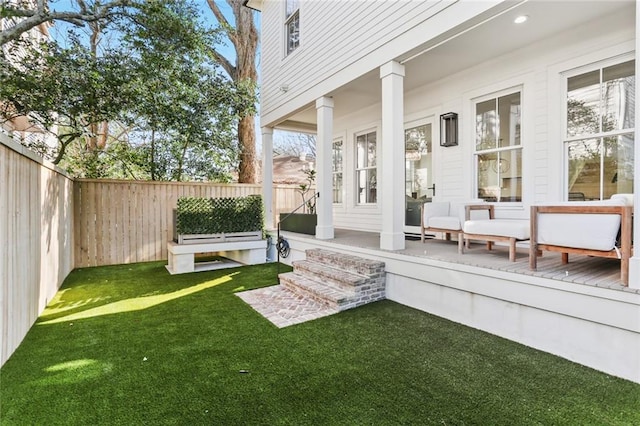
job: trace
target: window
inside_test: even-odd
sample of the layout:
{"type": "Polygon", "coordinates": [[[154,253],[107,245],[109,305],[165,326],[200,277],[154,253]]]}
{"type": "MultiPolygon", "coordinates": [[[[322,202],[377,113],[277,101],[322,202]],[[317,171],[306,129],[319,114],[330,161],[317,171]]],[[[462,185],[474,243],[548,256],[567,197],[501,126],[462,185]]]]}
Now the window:
{"type": "Polygon", "coordinates": [[[333,203],[338,204],[342,204],[343,184],[343,140],[333,141],[332,150],[332,162],[333,184],[333,203]]]}
{"type": "Polygon", "coordinates": [[[477,190],[478,198],[496,202],[518,202],[522,200],[522,181],[521,108],[521,92],[514,92],[477,102],[475,106],[476,117],[475,122],[476,135],[475,140],[475,156],[477,175],[477,190]]]}
{"type": "Polygon", "coordinates": [[[287,55],[294,51],[300,45],[300,25],[299,4],[299,0],[286,0],[285,30],[286,36],[286,53],[287,55]]]}
{"type": "Polygon", "coordinates": [[[376,203],[377,199],[377,178],[376,159],[377,155],[376,148],[376,133],[372,132],[366,134],[356,135],[356,164],[357,204],[365,204],[376,203]]]}
{"type": "Polygon", "coordinates": [[[606,199],[616,193],[633,193],[633,188],[635,89],[635,60],[604,67],[567,78],[566,119],[566,133],[564,141],[566,157],[567,193],[569,201],[578,200],[606,199]]]}

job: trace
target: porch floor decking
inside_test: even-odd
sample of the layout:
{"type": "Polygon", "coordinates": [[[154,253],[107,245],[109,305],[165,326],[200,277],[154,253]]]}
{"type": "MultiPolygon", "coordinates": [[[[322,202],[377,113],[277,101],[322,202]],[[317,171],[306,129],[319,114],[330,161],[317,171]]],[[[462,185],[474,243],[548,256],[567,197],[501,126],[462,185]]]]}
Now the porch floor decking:
{"type": "MultiPolygon", "coordinates": [[[[446,241],[437,237],[424,242],[409,240],[405,240],[405,249],[392,252],[396,254],[436,260],[451,263],[460,264],[549,279],[640,294],[640,290],[623,286],[620,279],[620,260],[578,255],[569,255],[569,264],[561,264],[561,253],[545,252],[543,256],[538,258],[537,271],[529,270],[528,246],[520,243],[517,248],[516,262],[510,262],[508,258],[508,246],[494,244],[492,251],[488,251],[484,242],[472,242],[470,249],[463,254],[458,253],[456,241],[446,241]]],[[[322,240],[323,244],[333,244],[379,251],[386,251],[379,248],[379,233],[339,229],[335,229],[333,240],[322,240]]],[[[292,234],[299,238],[315,239],[315,237],[301,234],[292,234]]],[[[283,232],[285,236],[291,233],[283,232]]]]}

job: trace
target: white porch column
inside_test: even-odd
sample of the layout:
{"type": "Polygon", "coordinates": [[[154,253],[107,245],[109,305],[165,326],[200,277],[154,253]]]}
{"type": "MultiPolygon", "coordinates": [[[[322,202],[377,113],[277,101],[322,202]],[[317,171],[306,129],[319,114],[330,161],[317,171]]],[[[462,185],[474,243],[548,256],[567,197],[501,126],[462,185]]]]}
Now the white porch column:
{"type": "Polygon", "coordinates": [[[316,163],[316,187],[317,191],[320,195],[316,202],[317,221],[316,234],[317,239],[334,239],[333,217],[332,176],[332,159],[333,119],[333,112],[334,102],[332,98],[327,97],[323,97],[316,100],[317,120],[316,163]]]}
{"type": "MultiPolygon", "coordinates": [[[[640,123],[640,110],[637,106],[635,109],[635,121],[636,125],[634,151],[634,212],[633,227],[634,231],[633,240],[635,244],[634,256],[630,259],[629,272],[629,288],[640,288],[640,251],[638,248],[638,242],[640,242],[640,133],[638,130],[638,123],[640,123]]],[[[640,73],[640,63],[638,56],[638,52],[640,48],[640,31],[637,30],[640,28],[640,7],[636,1],[636,31],[635,48],[636,55],[635,70],[636,82],[640,73]]],[[[635,90],[636,94],[635,98],[637,101],[640,90],[636,83],[635,90]]]]}
{"type": "Polygon", "coordinates": [[[262,135],[262,194],[265,211],[265,227],[268,231],[274,229],[273,195],[273,128],[269,127],[261,127],[262,135]]]}
{"type": "Polygon", "coordinates": [[[405,166],[404,155],[403,90],[404,66],[396,62],[392,61],[380,67],[380,76],[382,83],[382,125],[381,150],[378,157],[381,162],[381,172],[378,178],[378,186],[380,192],[378,201],[382,207],[382,227],[380,237],[380,248],[387,250],[398,250],[406,248],[403,229],[404,219],[404,180],[405,166]]]}

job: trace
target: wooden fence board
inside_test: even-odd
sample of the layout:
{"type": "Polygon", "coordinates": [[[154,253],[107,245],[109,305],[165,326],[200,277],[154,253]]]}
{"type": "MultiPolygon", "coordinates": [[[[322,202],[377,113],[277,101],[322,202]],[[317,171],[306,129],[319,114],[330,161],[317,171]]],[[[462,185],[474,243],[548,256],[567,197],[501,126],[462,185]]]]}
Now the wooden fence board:
{"type": "Polygon", "coordinates": [[[9,175],[8,168],[10,164],[9,157],[11,152],[6,149],[0,149],[0,306],[2,309],[0,313],[0,353],[5,354],[8,348],[7,343],[7,337],[5,334],[5,328],[8,323],[8,315],[6,307],[8,298],[9,282],[9,251],[4,243],[10,231],[8,230],[10,213],[9,208],[9,175]]]}
{"type": "Polygon", "coordinates": [[[32,325],[73,267],[74,258],[73,201],[72,181],[59,170],[29,153],[21,146],[0,133],[0,366],[4,363],[18,346],[32,325]]]}
{"type": "MultiPolygon", "coordinates": [[[[168,259],[167,242],[173,238],[173,213],[179,197],[237,197],[263,193],[261,185],[237,184],[150,182],[78,179],[73,183],[74,199],[80,201],[74,208],[75,223],[74,228],[79,228],[80,239],[75,241],[76,267],[83,267],[168,259]]],[[[273,194],[273,212],[290,211],[298,205],[296,185],[276,185],[273,194]]]]}

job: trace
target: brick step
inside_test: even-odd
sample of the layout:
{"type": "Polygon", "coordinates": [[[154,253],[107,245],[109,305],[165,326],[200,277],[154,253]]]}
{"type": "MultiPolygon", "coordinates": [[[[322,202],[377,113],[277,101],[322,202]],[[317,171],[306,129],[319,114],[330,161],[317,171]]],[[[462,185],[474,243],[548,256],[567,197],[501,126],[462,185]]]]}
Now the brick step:
{"type": "Polygon", "coordinates": [[[326,282],[348,290],[368,283],[369,279],[365,276],[357,274],[333,267],[333,265],[323,264],[308,260],[299,260],[292,263],[295,272],[310,279],[315,279],[319,281],[326,282]]]}
{"type": "Polygon", "coordinates": [[[306,259],[318,263],[323,264],[349,272],[370,277],[379,277],[384,275],[384,262],[377,261],[366,259],[351,255],[329,251],[324,249],[310,249],[306,251],[306,259]]]}
{"type": "Polygon", "coordinates": [[[326,305],[326,306],[340,310],[343,310],[343,306],[347,306],[353,303],[356,296],[355,292],[346,290],[330,284],[325,283],[306,277],[295,272],[287,272],[279,275],[280,283],[287,289],[301,296],[310,298],[326,305]]]}

